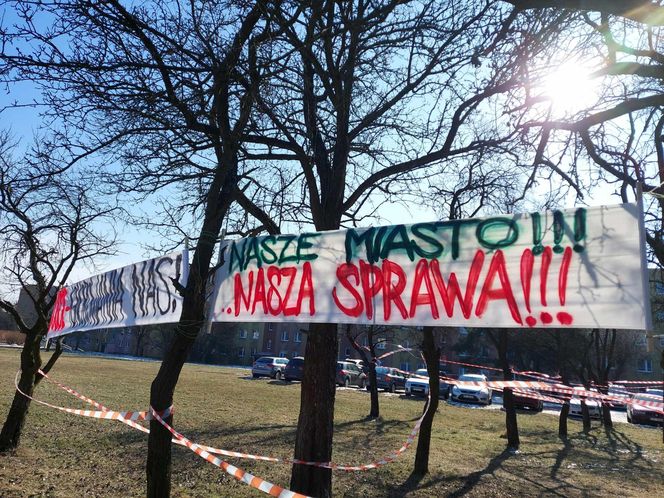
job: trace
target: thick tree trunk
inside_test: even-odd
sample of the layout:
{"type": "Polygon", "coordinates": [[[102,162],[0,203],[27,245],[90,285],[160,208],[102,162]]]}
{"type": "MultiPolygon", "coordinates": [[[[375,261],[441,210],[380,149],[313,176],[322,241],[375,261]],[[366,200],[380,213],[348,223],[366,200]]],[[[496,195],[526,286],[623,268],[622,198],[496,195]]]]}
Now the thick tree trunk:
{"type": "MultiPolygon", "coordinates": [[[[513,391],[510,387],[503,390],[503,407],[505,411],[505,423],[508,448],[516,450],[520,447],[520,441],[516,409],[514,402],[513,391]]],[[[507,355],[509,338],[508,337],[508,330],[502,329],[495,333],[490,331],[489,336],[495,344],[498,351],[500,365],[503,372],[503,380],[508,381],[513,379],[513,374],[510,367],[507,355]]]]}
{"type": "MultiPolygon", "coordinates": [[[[171,434],[159,421],[151,420],[148,442],[148,453],[146,470],[147,474],[147,496],[152,498],[170,497],[171,454],[171,434]]],[[[162,411],[173,405],[173,396],[180,373],[195,340],[180,333],[176,333],[170,348],[163,361],[159,371],[151,386],[150,404],[156,411],[162,411]]],[[[164,419],[169,425],[173,426],[173,416],[170,415],[164,419]]]]}
{"type": "MultiPolygon", "coordinates": [[[[5,452],[13,450],[18,447],[30,404],[30,400],[16,390],[8,415],[0,433],[0,452],[5,452]]],[[[22,392],[32,396],[34,389],[37,372],[41,366],[40,343],[42,335],[30,334],[26,336],[21,355],[21,373],[18,385],[22,392]]]]}
{"type": "Polygon", "coordinates": [[[440,371],[440,349],[436,348],[434,342],[433,331],[431,327],[424,327],[423,336],[422,352],[427,365],[427,369],[429,377],[429,398],[423,418],[419,434],[414,466],[412,474],[416,476],[425,476],[428,472],[428,468],[433,420],[439,405],[440,371]]]}
{"type": "MultiPolygon", "coordinates": [[[[508,444],[508,447],[515,450],[519,448],[520,444],[519,432],[518,428],[516,408],[515,407],[512,388],[505,388],[503,391],[503,406],[505,410],[505,420],[508,444]]],[[[512,379],[504,379],[508,381],[512,379]]]]}
{"type": "Polygon", "coordinates": [[[566,399],[561,408],[561,411],[559,417],[558,431],[558,435],[560,439],[566,440],[568,436],[568,426],[567,422],[570,409],[570,403],[569,399],[566,399]]]}
{"type": "Polygon", "coordinates": [[[588,407],[585,401],[582,398],[581,403],[582,415],[583,427],[583,431],[584,433],[588,433],[591,429],[591,423],[589,411],[588,407]]]}
{"type": "MultiPolygon", "coordinates": [[[[305,352],[306,359],[301,387],[301,400],[294,456],[298,459],[314,461],[330,461],[332,453],[334,406],[336,388],[335,381],[338,344],[337,324],[313,324],[308,335],[305,352]]],[[[331,469],[294,464],[292,470],[290,486],[293,491],[321,498],[331,497],[332,493],[331,469]]]]}
{"type": "Polygon", "coordinates": [[[602,422],[605,427],[605,428],[609,429],[613,427],[610,406],[608,403],[602,403],[601,407],[602,413],[602,422]]]}
{"type": "MultiPolygon", "coordinates": [[[[150,406],[159,412],[170,407],[173,403],[173,395],[183,366],[187,359],[196,338],[205,321],[205,286],[216,239],[227,205],[214,215],[206,214],[206,220],[201,231],[203,235],[199,238],[190,267],[190,271],[183,299],[181,317],[170,345],[167,350],[158,373],[151,385],[150,406]]],[[[146,468],[147,480],[147,497],[152,498],[168,498],[170,494],[171,454],[171,434],[156,420],[151,420],[148,441],[148,451],[146,468]]],[[[174,418],[170,415],[163,420],[172,426],[174,418]]],[[[209,204],[207,209],[212,209],[209,204]]]]}

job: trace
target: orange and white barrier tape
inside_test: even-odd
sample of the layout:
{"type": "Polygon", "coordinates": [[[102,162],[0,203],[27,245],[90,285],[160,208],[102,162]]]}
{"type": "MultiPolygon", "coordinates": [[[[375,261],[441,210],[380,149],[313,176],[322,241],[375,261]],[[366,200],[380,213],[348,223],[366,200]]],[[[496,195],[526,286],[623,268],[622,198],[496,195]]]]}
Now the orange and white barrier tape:
{"type": "MultiPolygon", "coordinates": [[[[19,372],[16,377],[16,388],[19,393],[37,403],[48,407],[76,415],[105,419],[119,420],[126,423],[138,420],[145,420],[156,419],[174,435],[177,443],[187,447],[203,458],[225,471],[241,482],[273,496],[281,498],[310,498],[305,495],[293,492],[255,476],[212,455],[200,446],[193,443],[178,433],[161,418],[170,415],[172,407],[162,412],[158,412],[151,407],[149,412],[119,412],[107,409],[102,405],[70,388],[50,379],[47,375],[40,371],[46,379],[56,384],[72,395],[101,409],[96,411],[71,409],[54,405],[38,400],[22,391],[18,386],[18,378],[19,372]]],[[[149,429],[136,424],[128,424],[133,427],[149,433],[149,429]]]]}
{"type": "MultiPolygon", "coordinates": [[[[119,411],[109,410],[98,404],[94,405],[102,409],[98,410],[82,410],[58,406],[37,399],[29,395],[21,390],[18,384],[19,371],[16,375],[15,382],[16,389],[20,394],[34,402],[60,411],[80,416],[95,418],[100,419],[126,421],[151,420],[151,414],[147,411],[119,411]]],[[[169,416],[172,407],[164,411],[164,416],[169,416]]]]}
{"type": "Polygon", "coordinates": [[[151,407],[151,412],[155,419],[161,423],[175,438],[183,443],[188,448],[199,456],[221,469],[239,481],[263,492],[281,498],[309,498],[305,495],[299,494],[271,483],[253,475],[220,459],[185,437],[176,431],[159,416],[155,410],[151,407]]]}
{"type": "Polygon", "coordinates": [[[611,383],[616,384],[628,384],[647,385],[664,385],[664,381],[640,381],[618,380],[616,381],[611,381],[611,383]]]}
{"type": "Polygon", "coordinates": [[[441,363],[458,365],[463,366],[465,366],[477,369],[501,372],[504,370],[498,368],[479,365],[461,362],[449,360],[444,360],[440,360],[441,363]]]}
{"type": "MultiPolygon", "coordinates": [[[[417,422],[405,442],[398,450],[383,458],[368,464],[356,465],[344,465],[331,462],[319,462],[294,459],[285,459],[274,457],[257,455],[221,449],[204,445],[196,444],[197,448],[209,453],[239,458],[287,464],[296,464],[313,466],[343,471],[362,471],[377,468],[392,461],[407,450],[417,436],[423,419],[423,415],[417,422]]],[[[46,380],[55,384],[67,392],[80,399],[101,409],[101,413],[139,413],[147,415],[137,420],[148,420],[152,417],[151,413],[141,412],[114,412],[108,409],[101,404],[52,379],[40,371],[46,380]]],[[[146,433],[150,430],[138,424],[132,423],[132,420],[121,417],[106,417],[100,416],[95,418],[116,419],[146,433]]],[[[74,414],[84,414],[85,410],[76,410],[59,407],[29,397],[38,403],[74,414]]],[[[187,446],[183,439],[174,437],[173,442],[183,446],[187,446]]],[[[172,407],[161,415],[162,421],[170,412],[172,407]]]]}
{"type": "Polygon", "coordinates": [[[490,381],[484,382],[458,381],[453,379],[449,379],[450,383],[453,383],[462,390],[465,387],[485,387],[501,389],[506,387],[510,388],[535,389],[543,391],[569,394],[577,397],[609,402],[613,401],[628,404],[634,404],[651,408],[655,411],[664,413],[664,402],[657,401],[635,400],[627,396],[615,395],[609,395],[587,390],[575,389],[563,385],[534,381],[490,381]]]}

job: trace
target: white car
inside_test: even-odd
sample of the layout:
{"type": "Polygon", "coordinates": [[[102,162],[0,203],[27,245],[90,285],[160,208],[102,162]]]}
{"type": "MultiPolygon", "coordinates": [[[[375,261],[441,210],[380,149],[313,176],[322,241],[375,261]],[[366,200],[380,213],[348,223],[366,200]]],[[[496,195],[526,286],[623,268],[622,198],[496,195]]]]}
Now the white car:
{"type": "MultiPolygon", "coordinates": [[[[407,379],[405,385],[405,393],[407,397],[411,395],[429,397],[429,380],[427,368],[422,369],[418,369],[413,376],[407,379]]],[[[439,386],[439,398],[443,399],[447,399],[449,395],[449,385],[441,380],[439,386]]]]}
{"type": "MultiPolygon", "coordinates": [[[[573,390],[578,392],[573,394],[570,403],[570,407],[569,416],[576,417],[582,417],[582,411],[580,395],[587,391],[582,387],[573,387],[573,390]]],[[[601,418],[601,407],[600,402],[592,399],[586,399],[585,403],[588,408],[590,418],[601,418]]]]}
{"type": "Polygon", "coordinates": [[[482,403],[489,406],[492,402],[492,390],[486,385],[487,379],[485,375],[479,374],[464,374],[458,378],[458,382],[469,382],[480,383],[480,385],[473,386],[469,385],[462,385],[461,387],[457,385],[453,386],[451,393],[451,397],[452,401],[457,401],[466,402],[466,401],[482,403]]]}

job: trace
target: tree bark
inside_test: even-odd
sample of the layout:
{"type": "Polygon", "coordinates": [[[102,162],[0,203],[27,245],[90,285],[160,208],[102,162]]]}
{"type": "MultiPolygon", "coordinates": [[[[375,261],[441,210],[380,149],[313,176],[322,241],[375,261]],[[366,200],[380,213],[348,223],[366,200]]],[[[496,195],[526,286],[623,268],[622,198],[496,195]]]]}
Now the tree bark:
{"type": "Polygon", "coordinates": [[[589,411],[588,407],[584,399],[581,399],[582,418],[583,424],[583,432],[586,433],[590,432],[591,428],[591,423],[589,411]]]}
{"type": "MultiPolygon", "coordinates": [[[[19,445],[22,432],[28,412],[31,400],[16,390],[8,415],[0,433],[0,452],[7,452],[16,449],[19,445]]],[[[21,352],[21,373],[18,385],[22,392],[28,395],[32,396],[34,389],[37,372],[41,366],[40,344],[42,335],[36,334],[27,334],[23,348],[21,352]]]]}
{"type": "MultiPolygon", "coordinates": [[[[334,407],[336,384],[335,380],[338,344],[337,324],[313,324],[307,337],[305,352],[306,359],[301,387],[301,400],[294,456],[298,459],[313,461],[330,461],[332,454],[334,407]]],[[[321,498],[328,498],[332,496],[332,481],[330,469],[293,464],[290,485],[293,491],[321,498]]]]}
{"type": "Polygon", "coordinates": [[[613,427],[610,406],[608,403],[603,403],[601,404],[602,416],[602,422],[605,427],[605,428],[609,429],[613,427]]]}
{"type": "Polygon", "coordinates": [[[375,359],[372,358],[372,360],[368,362],[369,378],[370,404],[370,409],[369,418],[376,418],[380,417],[379,400],[377,383],[376,366],[375,359]]]}
{"type": "Polygon", "coordinates": [[[433,420],[439,405],[440,371],[440,349],[435,347],[432,327],[424,327],[423,336],[422,352],[427,365],[427,370],[429,377],[429,398],[420,428],[414,466],[412,474],[416,476],[423,476],[427,474],[429,461],[431,438],[431,433],[433,420]]]}
{"type": "MultiPolygon", "coordinates": [[[[515,450],[519,448],[520,444],[519,431],[518,426],[516,409],[514,404],[513,389],[511,388],[505,388],[503,391],[503,406],[505,410],[505,420],[508,444],[508,447],[515,450]]],[[[505,378],[505,380],[510,380],[512,379],[505,378]]]]}
{"type": "MultiPolygon", "coordinates": [[[[146,469],[147,475],[147,496],[153,498],[170,497],[171,453],[171,434],[158,420],[151,420],[148,442],[148,452],[146,469]]],[[[193,344],[194,340],[185,336],[181,333],[176,333],[169,350],[165,356],[158,373],[151,385],[150,405],[157,411],[162,411],[173,405],[173,396],[181,371],[193,344]]],[[[163,420],[172,426],[173,418],[172,414],[163,420]]]]}
{"type": "Polygon", "coordinates": [[[560,439],[566,440],[568,436],[568,426],[567,422],[570,409],[570,401],[568,397],[561,407],[561,411],[559,417],[558,431],[558,435],[560,439]]]}
{"type": "MultiPolygon", "coordinates": [[[[503,390],[503,407],[505,411],[505,422],[507,439],[509,448],[515,450],[519,448],[520,442],[517,415],[514,402],[513,391],[510,387],[503,390]]],[[[507,356],[508,346],[508,331],[504,329],[500,329],[496,336],[493,331],[489,331],[489,336],[498,350],[500,366],[503,372],[503,381],[513,380],[513,374],[509,365],[507,356]]]]}

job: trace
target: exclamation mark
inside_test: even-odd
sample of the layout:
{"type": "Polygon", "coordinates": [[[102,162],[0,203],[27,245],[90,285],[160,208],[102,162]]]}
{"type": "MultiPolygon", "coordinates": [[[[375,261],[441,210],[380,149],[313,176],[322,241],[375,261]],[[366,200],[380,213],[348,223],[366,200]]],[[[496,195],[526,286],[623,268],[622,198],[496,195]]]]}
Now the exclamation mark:
{"type": "MultiPolygon", "coordinates": [[[[543,307],[547,307],[547,284],[548,272],[553,254],[552,248],[548,246],[543,250],[542,256],[540,278],[540,299],[543,307]]],[[[553,318],[549,312],[541,312],[540,317],[543,324],[552,324],[553,318]]]]}
{"type": "Polygon", "coordinates": [[[532,213],[531,216],[532,223],[533,243],[533,248],[532,253],[535,255],[540,255],[544,249],[542,244],[542,240],[543,234],[542,235],[541,216],[539,213],[532,213]]]}
{"type": "MultiPolygon", "coordinates": [[[[564,251],[558,278],[558,288],[560,305],[564,307],[566,300],[566,292],[568,273],[572,255],[572,249],[568,246],[564,251]]],[[[572,316],[566,312],[558,312],[556,316],[559,322],[564,325],[571,325],[573,320],[572,316]]],[[[575,230],[575,240],[576,238],[576,228],[575,230]]]]}
{"type": "MultiPolygon", "coordinates": [[[[534,263],[534,258],[533,251],[526,249],[522,255],[520,265],[520,274],[525,303],[528,313],[531,313],[530,298],[531,282],[534,263]]],[[[525,320],[528,326],[534,327],[537,321],[533,316],[529,315],[525,320]]]]}
{"type": "Polygon", "coordinates": [[[580,208],[576,210],[574,220],[574,242],[575,240],[574,251],[577,252],[583,252],[585,248],[579,243],[586,238],[586,208],[580,208]]]}
{"type": "Polygon", "coordinates": [[[563,249],[560,244],[562,240],[564,229],[564,214],[560,211],[556,210],[553,214],[554,219],[553,220],[554,242],[554,246],[553,251],[558,254],[562,253],[563,249]]]}

